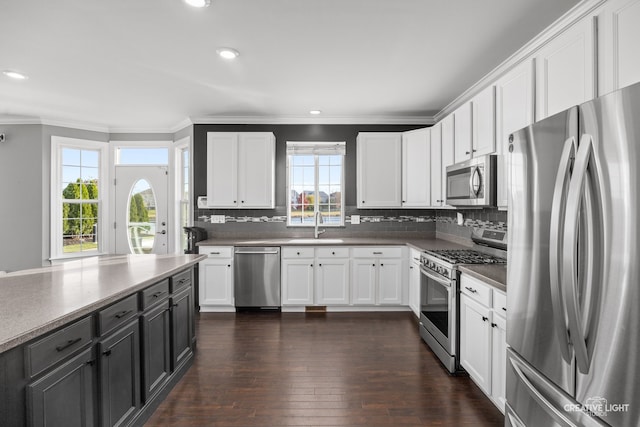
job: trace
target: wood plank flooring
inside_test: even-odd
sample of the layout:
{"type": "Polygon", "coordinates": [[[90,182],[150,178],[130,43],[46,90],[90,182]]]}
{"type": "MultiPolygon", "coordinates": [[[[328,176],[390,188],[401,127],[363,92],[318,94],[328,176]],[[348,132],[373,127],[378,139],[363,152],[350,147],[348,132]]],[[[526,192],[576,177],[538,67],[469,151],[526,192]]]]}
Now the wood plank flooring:
{"type": "Polygon", "coordinates": [[[504,426],[504,417],[469,378],[449,376],[433,354],[419,338],[416,318],[410,313],[253,313],[232,314],[204,313],[197,315],[196,325],[198,349],[194,364],[145,425],[151,426],[368,426],[504,426]]]}

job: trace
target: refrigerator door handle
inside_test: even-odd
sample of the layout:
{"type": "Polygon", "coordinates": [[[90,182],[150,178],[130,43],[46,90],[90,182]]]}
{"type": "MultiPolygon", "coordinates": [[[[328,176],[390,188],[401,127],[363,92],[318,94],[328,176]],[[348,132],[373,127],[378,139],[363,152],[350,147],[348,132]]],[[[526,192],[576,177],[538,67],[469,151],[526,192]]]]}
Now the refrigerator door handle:
{"type": "MultiPolygon", "coordinates": [[[[589,371],[590,362],[584,329],[586,325],[580,306],[578,290],[578,267],[578,253],[577,248],[581,217],[580,208],[584,201],[584,196],[588,197],[584,214],[588,224],[593,224],[593,213],[590,208],[592,194],[590,190],[586,190],[589,164],[594,165],[593,159],[593,140],[591,136],[586,134],[581,137],[575,163],[573,177],[570,184],[565,220],[565,224],[574,224],[565,230],[562,255],[564,262],[562,276],[563,289],[572,344],[576,357],[577,366],[580,372],[586,375],[589,371]]],[[[594,257],[593,239],[588,236],[583,236],[584,241],[588,243],[586,259],[592,266],[587,265],[587,271],[586,291],[588,296],[593,288],[593,265],[596,261],[594,257]]],[[[590,173],[597,174],[597,170],[592,166],[590,173]]],[[[594,230],[588,230],[590,235],[594,236],[594,230]]]]}
{"type": "Polygon", "coordinates": [[[572,357],[569,343],[570,341],[566,321],[566,309],[563,299],[560,267],[562,263],[561,237],[564,231],[564,217],[566,210],[566,196],[568,192],[574,158],[576,150],[576,142],[574,137],[570,137],[565,142],[560,161],[560,167],[557,174],[554,188],[551,213],[549,263],[551,295],[554,325],[562,356],[567,363],[571,363],[572,357]]]}

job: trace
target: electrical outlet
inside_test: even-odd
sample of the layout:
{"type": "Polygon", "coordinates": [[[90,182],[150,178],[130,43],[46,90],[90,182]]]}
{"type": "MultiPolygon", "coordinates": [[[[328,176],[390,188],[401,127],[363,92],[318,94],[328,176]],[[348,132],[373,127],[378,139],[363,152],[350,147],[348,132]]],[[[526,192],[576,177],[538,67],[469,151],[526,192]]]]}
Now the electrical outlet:
{"type": "Polygon", "coordinates": [[[351,215],[351,223],[352,225],[356,225],[360,224],[360,215],[351,215]]]}
{"type": "Polygon", "coordinates": [[[457,224],[460,225],[464,225],[464,217],[462,213],[457,213],[457,224]]]}
{"type": "Polygon", "coordinates": [[[211,215],[211,217],[210,222],[213,224],[221,224],[225,223],[225,215],[211,215]]]}

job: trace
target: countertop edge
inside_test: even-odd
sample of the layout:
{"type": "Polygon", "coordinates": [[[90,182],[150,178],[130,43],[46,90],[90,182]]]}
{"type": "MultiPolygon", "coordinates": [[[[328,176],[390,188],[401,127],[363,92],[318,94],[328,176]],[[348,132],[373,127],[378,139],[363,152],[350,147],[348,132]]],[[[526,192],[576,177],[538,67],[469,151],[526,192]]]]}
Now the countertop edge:
{"type": "Polygon", "coordinates": [[[38,327],[23,332],[0,343],[0,354],[19,346],[77,320],[98,310],[137,292],[147,287],[156,282],[172,276],[176,273],[192,266],[207,258],[205,255],[193,254],[194,258],[186,262],[182,265],[171,269],[159,275],[152,277],[106,297],[82,307],[82,308],[54,319],[38,327]]]}

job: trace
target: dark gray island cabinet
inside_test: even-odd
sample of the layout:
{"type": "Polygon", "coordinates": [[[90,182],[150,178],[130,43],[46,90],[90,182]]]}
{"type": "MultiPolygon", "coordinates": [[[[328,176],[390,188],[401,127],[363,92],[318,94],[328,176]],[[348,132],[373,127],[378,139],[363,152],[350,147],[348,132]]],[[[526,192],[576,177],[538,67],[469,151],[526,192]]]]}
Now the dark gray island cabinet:
{"type": "Polygon", "coordinates": [[[2,426],[119,426],[142,425],[192,364],[195,348],[193,286],[193,268],[191,264],[187,268],[58,328],[6,351],[0,354],[0,418],[2,426]]]}

